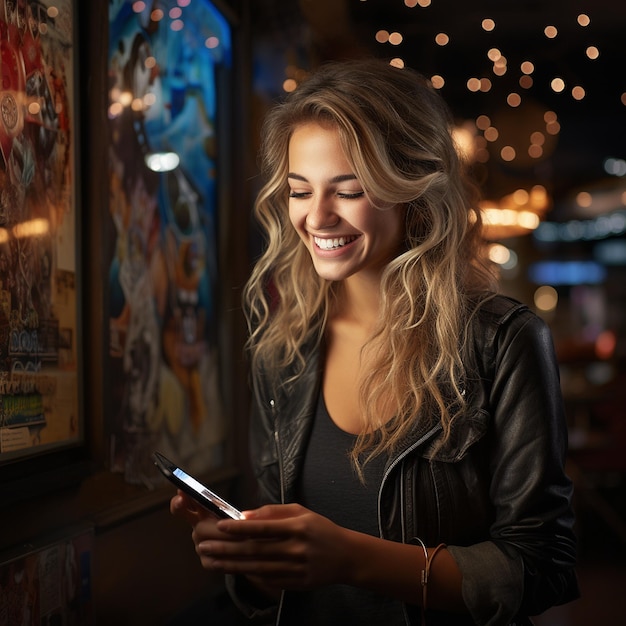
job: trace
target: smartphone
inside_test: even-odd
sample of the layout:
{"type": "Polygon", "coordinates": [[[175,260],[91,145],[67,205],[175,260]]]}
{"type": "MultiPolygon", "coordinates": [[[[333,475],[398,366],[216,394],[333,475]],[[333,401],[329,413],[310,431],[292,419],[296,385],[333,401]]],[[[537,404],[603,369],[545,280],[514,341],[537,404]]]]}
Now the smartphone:
{"type": "Polygon", "coordinates": [[[244,519],[243,514],[237,509],[187,473],[159,452],[155,452],[153,456],[155,464],[165,477],[207,509],[216,515],[222,518],[244,519]]]}

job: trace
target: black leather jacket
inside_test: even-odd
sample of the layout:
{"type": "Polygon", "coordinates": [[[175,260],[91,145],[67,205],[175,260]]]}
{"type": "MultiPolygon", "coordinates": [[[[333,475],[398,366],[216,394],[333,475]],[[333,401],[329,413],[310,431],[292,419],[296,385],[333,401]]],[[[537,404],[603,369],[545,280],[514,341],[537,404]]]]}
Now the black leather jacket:
{"type": "MultiPolygon", "coordinates": [[[[379,494],[380,537],[407,543],[418,537],[431,547],[445,541],[463,573],[463,596],[472,617],[430,612],[427,624],[484,624],[489,626],[530,623],[525,617],[576,598],[574,518],[571,507],[572,484],[563,471],[567,439],[558,374],[550,333],[543,321],[522,304],[498,295],[483,306],[477,318],[474,351],[479,377],[467,383],[466,394],[470,410],[456,426],[448,443],[431,457],[442,427],[423,427],[417,419],[411,437],[387,465],[379,494]]],[[[306,355],[305,371],[289,389],[271,389],[260,371],[253,375],[255,413],[251,425],[251,455],[263,502],[294,502],[321,382],[321,350],[315,349],[306,355]]],[[[407,623],[412,623],[414,610],[407,606],[407,623]]],[[[246,606],[240,596],[236,603],[246,606]]]]}

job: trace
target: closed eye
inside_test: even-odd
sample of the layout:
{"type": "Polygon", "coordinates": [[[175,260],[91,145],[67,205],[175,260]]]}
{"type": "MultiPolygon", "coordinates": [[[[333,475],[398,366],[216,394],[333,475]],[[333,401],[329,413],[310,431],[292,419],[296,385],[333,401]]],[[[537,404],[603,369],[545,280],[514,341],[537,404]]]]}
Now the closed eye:
{"type": "MultiPolygon", "coordinates": [[[[363,191],[356,192],[337,192],[337,197],[341,199],[348,200],[361,198],[365,195],[363,191]]],[[[299,199],[307,197],[311,195],[311,192],[298,192],[293,190],[289,192],[289,198],[299,199]]]]}
{"type": "Polygon", "coordinates": [[[338,191],[337,196],[342,199],[356,199],[360,198],[364,196],[364,191],[359,191],[357,192],[339,192],[338,191]]]}

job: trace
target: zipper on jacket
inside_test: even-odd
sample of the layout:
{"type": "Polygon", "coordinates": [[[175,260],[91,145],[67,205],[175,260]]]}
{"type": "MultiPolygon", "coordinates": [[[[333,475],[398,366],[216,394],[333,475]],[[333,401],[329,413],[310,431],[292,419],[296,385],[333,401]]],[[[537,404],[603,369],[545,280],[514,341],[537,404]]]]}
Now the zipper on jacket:
{"type": "Polygon", "coordinates": [[[429,472],[431,479],[435,496],[437,517],[437,530],[438,536],[441,536],[441,515],[440,496],[438,487],[433,467],[432,461],[429,461],[429,472]]]}
{"type": "MultiPolygon", "coordinates": [[[[279,474],[280,498],[282,504],[285,504],[284,474],[280,439],[278,429],[276,422],[276,413],[275,400],[270,398],[269,404],[273,419],[274,437],[278,462],[279,474]]],[[[278,626],[280,622],[284,603],[285,590],[281,590],[280,597],[277,607],[275,626],[278,626]]]]}
{"type": "Polygon", "coordinates": [[[285,504],[285,496],[284,479],[283,464],[282,459],[280,438],[279,436],[278,429],[274,429],[274,438],[277,451],[279,473],[280,495],[281,504],[285,504]]]}
{"type": "Polygon", "coordinates": [[[273,435],[276,448],[276,454],[278,462],[279,476],[280,498],[281,503],[285,504],[284,474],[280,440],[278,428],[276,422],[276,410],[274,398],[269,400],[270,411],[272,415],[273,429],[273,435]]]}
{"type": "MultiPolygon", "coordinates": [[[[397,456],[387,467],[383,475],[379,489],[378,496],[378,518],[379,534],[381,538],[383,537],[382,528],[382,522],[381,501],[383,488],[394,468],[418,447],[421,445],[435,433],[441,429],[441,425],[436,425],[397,456]]],[[[404,508],[401,517],[402,531],[401,531],[403,543],[406,543],[404,516],[404,508]]],[[[404,493],[402,492],[401,497],[404,498],[404,493]]],[[[439,517],[439,510],[437,514],[439,517]]]]}

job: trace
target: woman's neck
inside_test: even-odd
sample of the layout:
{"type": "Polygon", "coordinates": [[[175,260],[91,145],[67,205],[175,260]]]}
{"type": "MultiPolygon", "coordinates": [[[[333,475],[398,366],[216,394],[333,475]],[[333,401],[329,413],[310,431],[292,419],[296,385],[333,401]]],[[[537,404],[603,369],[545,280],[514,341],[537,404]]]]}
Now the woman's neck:
{"type": "Polygon", "coordinates": [[[335,310],[333,315],[334,319],[341,319],[371,329],[375,327],[380,318],[381,303],[380,286],[380,280],[366,279],[360,276],[353,276],[343,281],[338,291],[335,310]]]}

